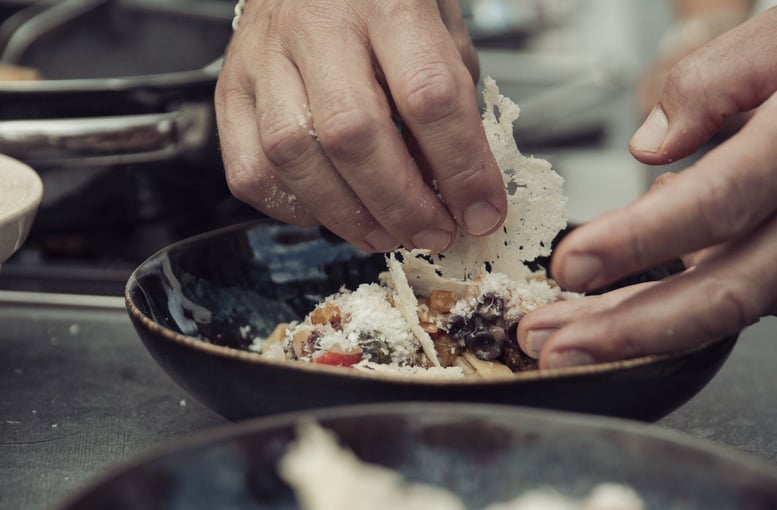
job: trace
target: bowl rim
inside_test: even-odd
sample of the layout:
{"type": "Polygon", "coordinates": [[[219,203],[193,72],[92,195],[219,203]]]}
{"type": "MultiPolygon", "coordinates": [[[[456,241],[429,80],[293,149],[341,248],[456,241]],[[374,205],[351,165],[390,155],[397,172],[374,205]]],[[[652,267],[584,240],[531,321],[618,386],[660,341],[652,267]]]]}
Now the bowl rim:
{"type": "MultiPolygon", "coordinates": [[[[0,245],[0,264],[16,252],[25,240],[28,234],[43,198],[43,183],[37,172],[27,164],[14,158],[0,154],[0,174],[9,174],[13,178],[21,179],[25,195],[17,202],[12,202],[12,206],[4,210],[0,210],[0,233],[3,239],[8,239],[14,244],[0,245]]],[[[1,183],[0,188],[4,187],[1,183]]]]}
{"type": "Polygon", "coordinates": [[[475,378],[434,377],[412,374],[356,371],[348,367],[331,366],[312,363],[298,363],[291,360],[276,360],[264,358],[258,353],[210,343],[175,331],[159,324],[141,312],[132,298],[132,290],[139,285],[138,274],[146,268],[149,263],[180,247],[264,224],[274,224],[274,220],[263,218],[212,230],[178,241],[162,248],[150,256],[131,273],[125,286],[124,299],[129,315],[148,332],[169,342],[219,357],[252,364],[307,373],[325,374],[364,381],[379,381],[396,385],[461,386],[482,386],[509,385],[519,382],[554,380],[584,376],[593,376],[629,370],[685,357],[719,344],[736,342],[739,334],[730,335],[691,347],[667,353],[644,355],[621,360],[602,362],[588,365],[517,372],[507,375],[490,377],[486,379],[475,378]]]}
{"type": "Polygon", "coordinates": [[[17,207],[12,208],[5,211],[0,210],[0,226],[13,222],[35,210],[39,207],[41,201],[43,196],[43,186],[41,178],[35,170],[24,162],[6,155],[0,153],[0,169],[11,172],[13,177],[17,176],[24,180],[24,184],[27,185],[27,194],[17,207]]]}
{"type": "Polygon", "coordinates": [[[458,419],[500,419],[510,423],[517,423],[521,421],[546,422],[573,428],[577,427],[586,430],[611,431],[642,439],[674,445],[679,449],[710,455],[724,462],[747,468],[751,471],[761,473],[766,478],[777,480],[777,467],[752,453],[673,429],[622,418],[548,409],[487,403],[473,403],[463,406],[454,402],[425,402],[405,401],[321,407],[302,411],[287,412],[222,424],[199,430],[174,439],[109,468],[107,472],[93,479],[63,501],[58,510],[72,510],[77,503],[101,487],[141,467],[177,454],[198,448],[206,448],[225,441],[236,440],[259,433],[295,426],[302,422],[314,420],[319,422],[342,419],[359,419],[388,415],[425,418],[442,416],[445,420],[458,419]]]}

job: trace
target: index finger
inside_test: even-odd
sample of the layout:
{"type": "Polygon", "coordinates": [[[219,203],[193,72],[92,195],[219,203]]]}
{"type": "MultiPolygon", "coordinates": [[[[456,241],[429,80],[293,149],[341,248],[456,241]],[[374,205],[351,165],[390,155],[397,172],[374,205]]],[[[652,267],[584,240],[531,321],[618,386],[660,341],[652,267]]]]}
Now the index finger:
{"type": "Polygon", "coordinates": [[[459,225],[471,235],[485,235],[497,229],[505,218],[507,203],[503,177],[491,152],[482,126],[474,84],[460,54],[439,15],[418,14],[417,10],[437,9],[435,2],[384,2],[382,16],[392,18],[393,23],[374,23],[370,25],[370,39],[374,41],[376,57],[382,68],[398,111],[417,141],[449,210],[459,225]],[[400,31],[395,28],[400,24],[404,28],[400,31]]]}
{"type": "Polygon", "coordinates": [[[656,187],[630,206],[608,214],[572,232],[556,249],[552,263],[552,272],[561,285],[573,290],[585,291],[599,288],[624,276],[659,263],[739,236],[754,229],[777,208],[774,198],[777,192],[777,147],[773,142],[777,129],[777,94],[770,99],[738,134],[708,154],[693,166],[662,186],[656,187]]]}

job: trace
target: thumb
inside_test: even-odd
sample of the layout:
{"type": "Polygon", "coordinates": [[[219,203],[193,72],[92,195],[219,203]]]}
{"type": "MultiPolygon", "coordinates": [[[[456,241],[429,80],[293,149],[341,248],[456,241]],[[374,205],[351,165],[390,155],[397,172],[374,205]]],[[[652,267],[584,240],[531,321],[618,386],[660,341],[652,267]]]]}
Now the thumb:
{"type": "Polygon", "coordinates": [[[728,117],[757,107],[777,90],[777,38],[773,37],[777,29],[777,8],[772,8],[719,37],[679,62],[669,74],[661,98],[645,121],[631,139],[630,150],[637,159],[647,164],[665,164],[688,156],[718,132],[728,117]]]}

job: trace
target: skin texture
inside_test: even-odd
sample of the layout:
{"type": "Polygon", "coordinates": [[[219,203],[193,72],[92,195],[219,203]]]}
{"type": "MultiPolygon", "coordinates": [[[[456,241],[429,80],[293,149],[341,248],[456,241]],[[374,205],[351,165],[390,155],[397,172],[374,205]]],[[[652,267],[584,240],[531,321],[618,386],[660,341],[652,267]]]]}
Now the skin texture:
{"type": "Polygon", "coordinates": [[[425,1],[409,0],[264,0],[248,2],[239,26],[230,45],[216,91],[217,118],[228,186],[236,197],[278,220],[304,226],[320,223],[353,244],[367,251],[389,251],[399,245],[441,251],[451,243],[459,227],[476,236],[490,233],[501,225],[507,208],[501,175],[490,151],[481,125],[474,83],[478,75],[477,58],[463,22],[456,0],[425,1]]]}
{"type": "MultiPolygon", "coordinates": [[[[668,41],[664,39],[662,43],[671,43],[666,46],[659,45],[655,59],[645,70],[638,84],[636,97],[638,111],[643,119],[647,116],[660,97],[670,71],[681,60],[727,30],[731,29],[747,19],[753,7],[754,0],[675,0],[673,3],[676,26],[668,31],[680,30],[679,34],[668,41]]],[[[745,119],[738,119],[728,128],[733,129],[738,128],[745,119]]]]}
{"type": "Polygon", "coordinates": [[[732,334],[777,310],[777,64],[777,9],[771,9],[730,31],[681,61],[671,72],[659,102],[631,142],[631,153],[647,164],[662,164],[690,155],[722,127],[727,117],[754,109],[753,116],[741,130],[682,173],[662,176],[648,193],[629,206],[607,214],[576,230],[558,246],[552,262],[552,271],[561,285],[572,290],[590,291],[661,262],[682,256],[688,270],[663,281],[626,288],[605,295],[551,305],[524,317],[517,333],[524,349],[539,356],[541,368],[587,364],[692,347],[732,334]]]}

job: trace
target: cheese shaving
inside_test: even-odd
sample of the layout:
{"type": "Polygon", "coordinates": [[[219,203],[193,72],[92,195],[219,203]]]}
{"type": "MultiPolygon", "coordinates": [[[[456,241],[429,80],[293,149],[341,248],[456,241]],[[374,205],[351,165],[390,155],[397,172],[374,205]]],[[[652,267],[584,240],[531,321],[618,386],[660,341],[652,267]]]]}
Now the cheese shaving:
{"type": "Polygon", "coordinates": [[[423,351],[435,367],[440,367],[440,363],[435,349],[433,340],[421,327],[417,313],[418,304],[417,299],[412,289],[409,284],[401,264],[392,253],[386,258],[389,271],[395,291],[395,303],[408,325],[420,343],[423,351]]]}
{"type": "Polygon", "coordinates": [[[552,241],[560,230],[566,227],[566,197],[563,190],[563,178],[557,174],[546,160],[523,156],[518,149],[514,136],[513,125],[521,113],[517,104],[499,93],[498,87],[492,78],[486,77],[484,81],[484,98],[486,106],[482,121],[491,150],[502,172],[508,197],[508,214],[502,227],[490,235],[476,238],[460,233],[450,248],[435,258],[443,277],[466,280],[472,278],[489,266],[491,271],[504,273],[512,279],[523,279],[528,271],[520,261],[527,262],[550,254],[552,241]]]}

